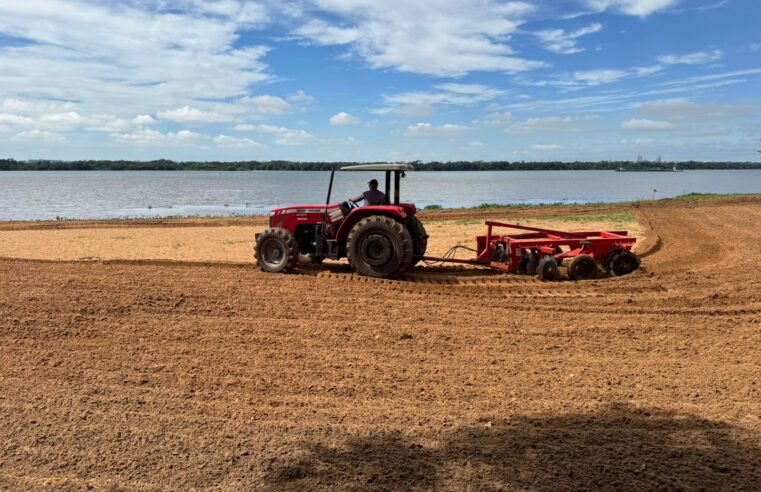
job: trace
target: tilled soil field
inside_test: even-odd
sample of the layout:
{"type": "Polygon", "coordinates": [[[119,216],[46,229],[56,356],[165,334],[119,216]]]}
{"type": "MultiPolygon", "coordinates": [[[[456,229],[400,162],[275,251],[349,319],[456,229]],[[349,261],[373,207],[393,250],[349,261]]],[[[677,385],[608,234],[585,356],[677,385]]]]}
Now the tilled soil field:
{"type": "MultiPolygon", "coordinates": [[[[346,265],[334,264],[289,275],[268,275],[233,259],[66,261],[46,259],[37,244],[0,255],[17,257],[0,261],[0,489],[246,490],[251,489],[453,489],[492,490],[663,489],[748,490],[761,488],[761,275],[758,270],[761,199],[734,199],[599,207],[514,210],[507,214],[526,223],[554,215],[632,213],[646,234],[639,248],[644,268],[630,276],[582,282],[551,282],[472,269],[437,267],[419,268],[400,280],[374,280],[354,276],[346,265]]],[[[67,230],[211,227],[210,221],[190,220],[152,223],[1,224],[0,237],[8,250],[20,240],[3,234],[67,230]]],[[[425,223],[470,221],[506,215],[504,211],[443,211],[424,216],[425,223]]],[[[217,226],[261,228],[261,218],[212,221],[217,226]]]]}

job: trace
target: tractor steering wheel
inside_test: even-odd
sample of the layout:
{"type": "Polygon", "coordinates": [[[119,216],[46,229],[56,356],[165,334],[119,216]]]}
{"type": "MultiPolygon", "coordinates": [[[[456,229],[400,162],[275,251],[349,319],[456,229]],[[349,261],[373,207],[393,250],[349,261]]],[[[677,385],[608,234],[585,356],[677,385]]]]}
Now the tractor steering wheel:
{"type": "Polygon", "coordinates": [[[359,208],[359,204],[349,199],[347,199],[346,202],[348,206],[349,210],[356,208],[359,208]]]}

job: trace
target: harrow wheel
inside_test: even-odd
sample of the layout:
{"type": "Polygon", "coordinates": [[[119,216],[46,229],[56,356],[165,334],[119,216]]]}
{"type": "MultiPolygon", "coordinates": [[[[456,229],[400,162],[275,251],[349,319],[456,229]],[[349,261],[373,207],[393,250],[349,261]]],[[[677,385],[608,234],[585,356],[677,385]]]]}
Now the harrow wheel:
{"type": "Polygon", "coordinates": [[[298,261],[299,251],[294,237],[288,230],[281,228],[271,228],[256,236],[255,255],[257,264],[263,271],[273,273],[288,273],[293,270],[298,261]]]}
{"type": "Polygon", "coordinates": [[[613,247],[606,255],[603,261],[603,265],[605,269],[610,273],[612,269],[612,262],[615,256],[619,255],[623,250],[618,247],[613,247]]]}
{"type": "MultiPolygon", "coordinates": [[[[555,249],[555,253],[556,255],[561,254],[564,252],[560,246],[556,246],[555,249]]],[[[554,260],[556,261],[558,266],[562,266],[563,260],[563,258],[561,258],[554,260]]]]}
{"type": "Polygon", "coordinates": [[[568,277],[572,280],[587,280],[596,278],[598,274],[598,269],[597,262],[591,256],[583,254],[575,257],[568,267],[568,277]]]}
{"type": "Polygon", "coordinates": [[[352,268],[361,275],[384,278],[402,273],[411,266],[413,258],[413,249],[412,238],[407,228],[400,222],[390,217],[375,215],[361,220],[351,229],[347,242],[347,255],[352,268]]]}
{"type": "Polygon", "coordinates": [[[537,266],[536,271],[537,276],[540,280],[551,281],[559,279],[558,263],[554,258],[550,256],[546,256],[540,260],[537,266]]]}
{"type": "Polygon", "coordinates": [[[612,276],[620,276],[629,274],[638,269],[640,265],[640,262],[636,255],[630,251],[624,251],[614,256],[610,262],[610,266],[609,270],[612,276]]]}

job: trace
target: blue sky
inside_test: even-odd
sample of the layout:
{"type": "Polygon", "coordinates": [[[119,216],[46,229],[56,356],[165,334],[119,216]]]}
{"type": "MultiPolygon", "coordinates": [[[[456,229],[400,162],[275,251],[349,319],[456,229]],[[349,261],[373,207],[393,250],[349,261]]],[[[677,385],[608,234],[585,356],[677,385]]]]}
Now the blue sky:
{"type": "Polygon", "coordinates": [[[78,159],[268,160],[273,159],[342,161],[479,160],[588,160],[654,158],[669,160],[758,160],[761,134],[761,3],[756,0],[548,0],[529,2],[482,0],[383,0],[242,1],[160,0],[87,1],[81,0],[2,0],[0,10],[0,157],[78,159]]]}

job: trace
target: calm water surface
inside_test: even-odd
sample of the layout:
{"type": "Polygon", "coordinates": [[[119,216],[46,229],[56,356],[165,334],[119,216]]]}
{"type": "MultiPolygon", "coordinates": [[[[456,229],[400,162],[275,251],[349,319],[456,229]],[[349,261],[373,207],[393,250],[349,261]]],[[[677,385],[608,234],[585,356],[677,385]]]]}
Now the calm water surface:
{"type": "MultiPolygon", "coordinates": [[[[273,171],[234,172],[186,171],[85,171],[32,171],[28,172],[0,172],[0,220],[28,220],[64,218],[94,218],[251,215],[262,214],[276,206],[299,203],[324,203],[329,177],[329,172],[273,171]]],[[[402,199],[416,203],[420,207],[435,204],[445,207],[468,207],[486,203],[528,203],[622,201],[670,197],[691,192],[738,193],[761,193],[761,170],[707,170],[676,173],[618,173],[611,171],[494,171],[472,172],[410,172],[402,182],[402,199]]],[[[365,190],[367,181],[374,176],[382,181],[382,173],[337,172],[332,201],[339,201],[365,190]]]]}

